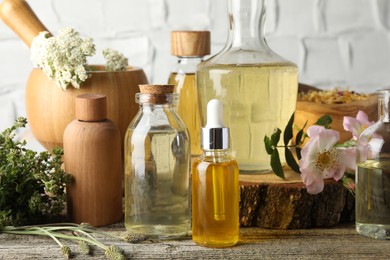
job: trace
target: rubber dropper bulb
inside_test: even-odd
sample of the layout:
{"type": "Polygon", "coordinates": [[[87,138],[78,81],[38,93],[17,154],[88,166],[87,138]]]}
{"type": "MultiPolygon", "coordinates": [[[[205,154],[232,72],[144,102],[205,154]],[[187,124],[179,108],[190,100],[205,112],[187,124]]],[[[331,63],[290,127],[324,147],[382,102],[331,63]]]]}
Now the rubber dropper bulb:
{"type": "Polygon", "coordinates": [[[223,107],[221,102],[217,99],[213,99],[208,102],[207,109],[207,122],[205,128],[222,128],[224,127],[223,122],[223,107]]]}
{"type": "Polygon", "coordinates": [[[207,107],[207,120],[206,127],[202,128],[201,135],[201,143],[202,149],[210,150],[219,149],[229,149],[229,129],[223,125],[223,107],[221,101],[217,99],[213,99],[208,102],[207,107]]]}

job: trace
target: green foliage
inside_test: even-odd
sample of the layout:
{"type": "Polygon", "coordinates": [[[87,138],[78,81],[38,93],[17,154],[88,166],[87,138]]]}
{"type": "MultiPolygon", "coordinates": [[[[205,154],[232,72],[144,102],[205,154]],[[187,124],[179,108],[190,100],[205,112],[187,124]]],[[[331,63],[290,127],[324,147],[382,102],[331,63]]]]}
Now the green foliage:
{"type": "Polygon", "coordinates": [[[332,123],[332,119],[329,115],[325,115],[320,118],[319,118],[315,124],[316,125],[324,126],[325,128],[330,129],[330,124],[332,123]]]}
{"type": "Polygon", "coordinates": [[[265,136],[264,138],[264,142],[266,150],[269,155],[271,155],[271,160],[270,164],[272,169],[276,175],[284,179],[285,178],[284,174],[280,160],[279,152],[278,151],[277,146],[280,139],[281,131],[278,127],[271,136],[272,137],[265,136]]]}
{"type": "Polygon", "coordinates": [[[41,222],[58,215],[63,211],[66,199],[65,188],[72,178],[61,169],[63,151],[59,148],[54,149],[52,153],[44,152],[39,153],[25,148],[26,142],[15,140],[15,132],[18,128],[25,127],[28,121],[24,118],[18,118],[13,126],[0,133],[0,228],[9,225],[18,225],[33,224],[41,222]]]}
{"type": "MultiPolygon", "coordinates": [[[[301,160],[301,153],[302,145],[307,135],[304,131],[307,124],[307,121],[302,128],[298,130],[295,140],[295,144],[291,146],[290,142],[293,138],[293,134],[294,112],[289,120],[289,121],[285,128],[283,136],[284,146],[279,146],[278,144],[280,139],[281,131],[278,127],[271,136],[272,137],[264,136],[264,142],[265,148],[267,152],[270,156],[270,163],[271,167],[275,174],[281,178],[285,179],[284,171],[281,163],[278,148],[284,148],[284,153],[287,165],[295,172],[300,173],[299,165],[296,159],[301,160]],[[295,152],[296,158],[294,156],[293,152],[295,152]]],[[[330,124],[332,123],[332,119],[329,115],[325,115],[319,118],[315,124],[323,126],[326,128],[330,128],[330,124]]]]}

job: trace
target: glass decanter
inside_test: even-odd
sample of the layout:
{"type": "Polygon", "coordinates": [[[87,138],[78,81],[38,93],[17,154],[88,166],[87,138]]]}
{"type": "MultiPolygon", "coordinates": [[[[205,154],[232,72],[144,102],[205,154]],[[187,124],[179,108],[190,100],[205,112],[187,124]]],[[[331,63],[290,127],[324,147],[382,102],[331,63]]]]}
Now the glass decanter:
{"type": "Polygon", "coordinates": [[[229,31],[227,43],[223,49],[217,54],[199,65],[196,77],[197,81],[198,95],[202,125],[206,123],[206,106],[208,101],[215,98],[222,101],[224,108],[224,121],[231,132],[231,146],[232,154],[239,163],[240,173],[254,174],[271,171],[269,157],[266,152],[263,141],[264,136],[272,134],[275,128],[284,128],[295,109],[298,83],[297,74],[297,66],[274,53],[268,46],[264,37],[264,28],[266,12],[265,0],[228,0],[229,20],[229,31]]]}

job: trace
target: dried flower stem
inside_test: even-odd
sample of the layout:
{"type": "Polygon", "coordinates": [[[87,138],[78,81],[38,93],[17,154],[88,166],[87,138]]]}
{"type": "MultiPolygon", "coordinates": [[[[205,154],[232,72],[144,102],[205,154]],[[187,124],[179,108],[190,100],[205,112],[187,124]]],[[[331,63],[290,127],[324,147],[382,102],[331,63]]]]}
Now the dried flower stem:
{"type": "MultiPolygon", "coordinates": [[[[70,248],[62,244],[58,239],[59,238],[75,241],[81,242],[88,246],[90,244],[98,247],[104,250],[106,256],[110,259],[126,259],[122,253],[121,249],[114,246],[107,246],[100,242],[93,236],[89,233],[97,233],[112,236],[111,234],[96,230],[92,229],[88,229],[76,224],[71,223],[65,224],[63,223],[56,227],[55,224],[36,226],[22,226],[18,227],[10,226],[4,226],[0,233],[12,234],[49,236],[51,238],[59,245],[64,256],[68,258],[71,257],[71,253],[70,248]],[[67,235],[59,231],[75,232],[82,235],[84,236],[67,235]]],[[[87,252],[84,249],[83,252],[87,252]]],[[[113,236],[117,238],[117,236],[113,236]]]]}

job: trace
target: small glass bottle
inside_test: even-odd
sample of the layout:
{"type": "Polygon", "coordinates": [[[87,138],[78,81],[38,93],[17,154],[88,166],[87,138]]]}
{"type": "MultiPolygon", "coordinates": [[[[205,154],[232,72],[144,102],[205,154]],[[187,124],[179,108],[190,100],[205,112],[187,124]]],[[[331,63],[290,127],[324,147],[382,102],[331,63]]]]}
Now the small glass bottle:
{"type": "Polygon", "coordinates": [[[361,133],[358,140],[358,157],[356,177],[356,228],[358,233],[362,235],[378,239],[390,239],[390,89],[378,91],[378,122],[370,126],[361,133]]]}
{"type": "Polygon", "coordinates": [[[239,236],[239,171],[237,162],[229,155],[229,128],[223,127],[222,112],[222,103],[218,100],[214,99],[209,102],[207,108],[207,125],[202,130],[202,147],[205,153],[195,160],[192,169],[192,239],[199,245],[210,247],[225,247],[234,245],[238,242],[239,236]]]}
{"type": "Polygon", "coordinates": [[[229,33],[225,47],[217,54],[198,65],[196,78],[198,91],[198,99],[202,125],[204,125],[206,118],[206,106],[208,101],[214,98],[221,100],[225,109],[224,122],[230,128],[231,136],[231,148],[232,154],[239,163],[240,173],[249,174],[255,174],[271,171],[268,156],[263,144],[263,137],[272,133],[276,127],[284,129],[295,110],[298,84],[297,66],[293,63],[284,59],[272,51],[268,46],[264,37],[264,30],[266,11],[266,0],[227,0],[229,13],[229,33]]]}
{"type": "Polygon", "coordinates": [[[190,214],[190,192],[189,188],[190,154],[190,146],[188,134],[186,127],[175,111],[174,107],[179,95],[173,92],[174,85],[140,85],[141,93],[136,93],[136,102],[140,104],[140,109],[128,128],[125,138],[125,227],[130,234],[142,234],[160,238],[170,238],[188,235],[191,223],[190,214]]]}
{"type": "Polygon", "coordinates": [[[174,92],[179,94],[179,100],[177,104],[177,112],[187,126],[189,132],[191,143],[191,156],[199,156],[202,152],[200,145],[200,129],[201,127],[195,78],[196,66],[203,61],[203,57],[210,54],[210,31],[173,31],[171,34],[171,54],[178,57],[177,62],[169,77],[168,84],[175,84],[174,92]]]}

